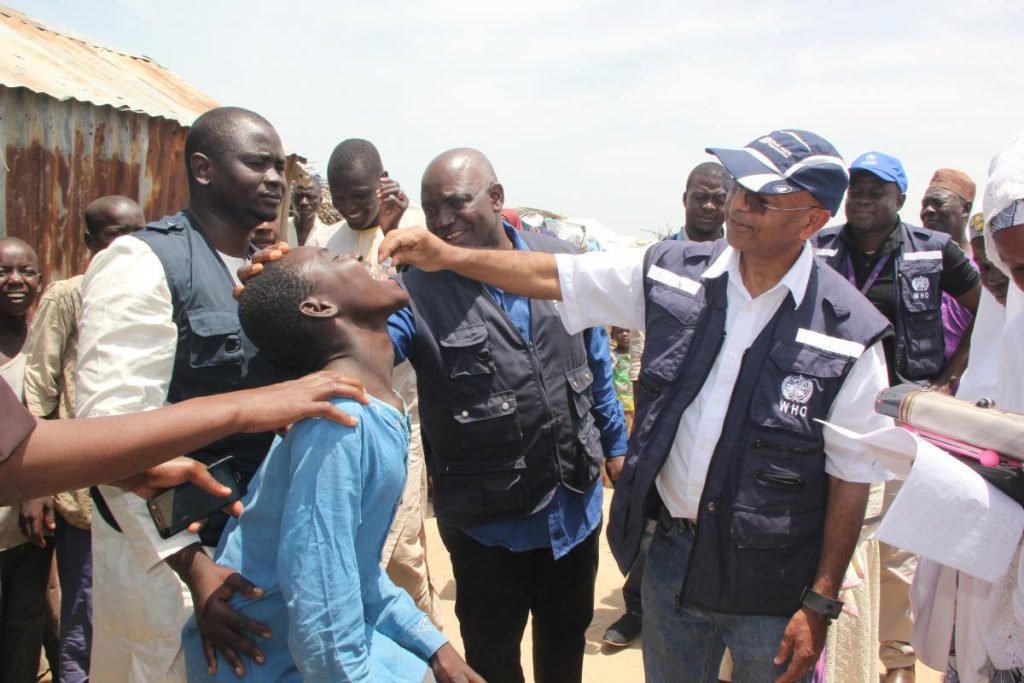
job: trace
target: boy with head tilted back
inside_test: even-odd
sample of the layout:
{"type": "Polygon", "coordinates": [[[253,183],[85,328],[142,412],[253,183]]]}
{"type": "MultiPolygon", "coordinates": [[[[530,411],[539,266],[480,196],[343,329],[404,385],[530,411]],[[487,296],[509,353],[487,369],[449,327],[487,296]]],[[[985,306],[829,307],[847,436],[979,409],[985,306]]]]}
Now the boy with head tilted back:
{"type": "MultiPolygon", "coordinates": [[[[253,479],[242,516],[230,522],[217,549],[216,562],[233,568],[264,590],[256,600],[236,595],[231,604],[248,618],[263,623],[271,635],[259,643],[265,662],[247,667],[246,680],[387,681],[481,681],[403,590],[396,588],[379,566],[380,551],[405,482],[408,423],[402,404],[390,387],[393,355],[386,325],[388,316],[408,303],[407,295],[393,282],[374,280],[356,259],[308,247],[296,249],[249,282],[240,297],[240,318],[246,334],[275,363],[296,370],[342,368],[360,378],[372,398],[368,406],[346,401],[344,407],[360,420],[354,428],[316,419],[299,422],[272,450],[253,479]]],[[[237,680],[228,666],[209,672],[194,620],[183,633],[190,680],[237,680]]]]}

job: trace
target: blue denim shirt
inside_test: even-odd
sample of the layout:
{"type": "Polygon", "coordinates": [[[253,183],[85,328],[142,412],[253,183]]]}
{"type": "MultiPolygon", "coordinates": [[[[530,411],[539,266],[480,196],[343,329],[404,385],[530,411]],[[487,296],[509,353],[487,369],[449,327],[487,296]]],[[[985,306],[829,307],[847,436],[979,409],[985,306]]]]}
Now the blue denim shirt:
{"type": "MultiPolygon", "coordinates": [[[[517,552],[551,547],[555,560],[562,557],[588,537],[600,525],[602,510],[602,486],[599,480],[588,493],[580,494],[559,485],[550,503],[543,509],[527,517],[461,528],[465,532],[481,544],[501,546],[517,552]]],[[[610,348],[607,332],[602,326],[584,331],[589,366],[594,378],[592,387],[594,402],[592,413],[601,436],[604,452],[609,457],[625,455],[627,443],[627,432],[623,411],[614,389],[610,348]]],[[[484,284],[484,289],[507,314],[525,340],[531,341],[531,322],[529,299],[484,284]]],[[[388,323],[397,364],[408,358],[415,368],[416,359],[412,354],[412,342],[415,332],[415,317],[408,307],[391,316],[388,323]]],[[[505,229],[517,250],[529,250],[528,246],[510,225],[504,224],[505,229]]]]}

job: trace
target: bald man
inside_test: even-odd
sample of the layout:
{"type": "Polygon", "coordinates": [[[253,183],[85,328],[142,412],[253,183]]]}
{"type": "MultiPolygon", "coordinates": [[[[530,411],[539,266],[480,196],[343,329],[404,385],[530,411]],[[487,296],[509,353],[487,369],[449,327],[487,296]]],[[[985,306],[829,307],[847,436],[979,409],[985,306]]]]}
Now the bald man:
{"type": "MultiPolygon", "coordinates": [[[[282,378],[279,372],[262,359],[241,329],[232,293],[238,268],[251,256],[250,233],[260,223],[275,218],[286,193],[284,152],[277,132],[261,115],[243,109],[228,107],[211,110],[195,121],[184,143],[189,189],[188,207],[115,242],[95,257],[85,276],[79,346],[77,413],[81,417],[112,415],[145,410],[219,392],[265,385],[282,378]]],[[[117,488],[101,485],[93,525],[93,622],[92,680],[155,683],[184,680],[179,634],[195,606],[200,615],[228,572],[216,567],[199,544],[215,547],[226,518],[220,513],[213,515],[199,537],[183,532],[164,540],[157,533],[143,498],[117,488]]],[[[273,437],[271,433],[233,435],[188,455],[208,465],[231,454],[236,475],[246,483],[264,458],[273,437]]]]}
{"type": "MultiPolygon", "coordinates": [[[[468,663],[490,683],[522,683],[520,645],[527,618],[532,614],[534,675],[537,682],[580,682],[586,629],[592,619],[601,511],[600,465],[607,455],[608,466],[618,472],[626,449],[625,420],[614,390],[608,339],[603,326],[567,334],[553,302],[527,299],[446,272],[430,273],[413,268],[398,277],[412,303],[389,320],[396,364],[408,358],[416,373],[424,450],[434,486],[434,507],[441,537],[451,557],[456,583],[456,609],[468,663]]],[[[486,157],[474,149],[453,149],[433,159],[423,176],[421,197],[428,230],[449,243],[487,250],[576,253],[574,246],[549,236],[517,231],[501,218],[505,193],[486,157]]]]}
{"type": "MultiPolygon", "coordinates": [[[[50,515],[54,525],[54,546],[61,588],[59,665],[61,682],[78,683],[88,680],[91,643],[91,499],[87,488],[22,503],[22,514],[34,528],[39,529],[44,516],[50,515]]],[[[83,275],[76,276],[52,283],[43,294],[24,348],[25,362],[24,403],[31,413],[41,419],[69,419],[75,416],[78,325],[81,313],[83,275]]],[[[84,241],[93,255],[107,248],[116,238],[142,229],[145,224],[142,210],[137,203],[128,197],[113,195],[96,199],[87,206],[83,215],[85,224],[84,241]]]]}

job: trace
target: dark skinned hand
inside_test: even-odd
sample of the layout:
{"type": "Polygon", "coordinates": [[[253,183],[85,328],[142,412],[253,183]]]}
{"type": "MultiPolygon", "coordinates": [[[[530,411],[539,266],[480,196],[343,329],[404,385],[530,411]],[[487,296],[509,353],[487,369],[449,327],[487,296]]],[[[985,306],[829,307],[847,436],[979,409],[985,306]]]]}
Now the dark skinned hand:
{"type": "Polygon", "coordinates": [[[775,666],[782,666],[788,659],[789,665],[785,672],[775,680],[775,683],[794,683],[811,671],[816,665],[820,654],[824,646],[827,633],[827,622],[824,617],[806,608],[801,608],[794,615],[788,624],[774,659],[775,666]]]}
{"type": "Polygon", "coordinates": [[[46,547],[46,534],[52,534],[56,526],[54,515],[53,497],[43,497],[23,502],[19,506],[18,526],[21,532],[31,543],[40,547],[46,547]]]}
{"type": "Polygon", "coordinates": [[[192,594],[197,623],[201,636],[204,655],[211,675],[216,672],[218,666],[217,651],[222,655],[238,677],[244,677],[246,669],[241,655],[245,655],[260,664],[265,663],[265,656],[249,636],[270,638],[272,634],[266,625],[246,617],[229,606],[228,602],[235,593],[240,593],[249,599],[263,596],[263,590],[257,587],[232,569],[218,565],[198,546],[191,546],[196,549],[185,572],[186,580],[192,594]]]}
{"type": "Polygon", "coordinates": [[[409,200],[398,182],[388,176],[387,171],[380,177],[380,186],[376,193],[379,204],[379,213],[380,227],[385,235],[398,227],[401,219],[409,205],[409,200]]]}
{"type": "Polygon", "coordinates": [[[438,683],[486,683],[486,681],[469,666],[450,643],[446,643],[430,658],[430,665],[433,673],[438,683]]]}

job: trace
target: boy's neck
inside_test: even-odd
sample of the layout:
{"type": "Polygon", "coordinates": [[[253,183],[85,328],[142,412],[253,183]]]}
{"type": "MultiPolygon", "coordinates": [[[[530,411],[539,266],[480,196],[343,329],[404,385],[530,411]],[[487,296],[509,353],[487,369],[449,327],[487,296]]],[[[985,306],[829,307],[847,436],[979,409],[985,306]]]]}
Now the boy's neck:
{"type": "Polygon", "coordinates": [[[404,402],[394,394],[392,378],[393,364],[390,336],[385,331],[381,333],[366,333],[359,342],[342,353],[335,355],[326,362],[322,369],[337,372],[359,380],[370,395],[401,410],[404,402]],[[380,349],[387,349],[387,354],[382,353],[380,349]]]}

